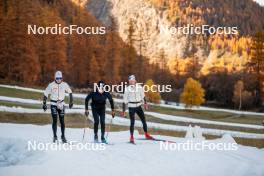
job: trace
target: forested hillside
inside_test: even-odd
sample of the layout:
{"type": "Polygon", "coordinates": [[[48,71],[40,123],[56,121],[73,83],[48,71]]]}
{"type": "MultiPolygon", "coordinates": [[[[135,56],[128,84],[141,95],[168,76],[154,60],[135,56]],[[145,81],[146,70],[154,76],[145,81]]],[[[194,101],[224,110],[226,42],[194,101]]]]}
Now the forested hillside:
{"type": "MultiPolygon", "coordinates": [[[[171,21],[172,25],[180,26],[184,26],[188,24],[193,24],[197,26],[205,24],[216,27],[222,26],[231,27],[237,27],[240,35],[191,35],[188,39],[192,49],[191,52],[186,55],[185,59],[192,59],[193,55],[197,55],[196,53],[199,47],[206,52],[204,57],[204,61],[202,61],[201,72],[204,74],[208,74],[213,67],[222,67],[228,70],[229,72],[242,70],[246,63],[250,57],[251,47],[250,49],[251,41],[251,36],[256,32],[264,29],[264,8],[252,0],[189,0],[185,1],[177,0],[149,0],[157,9],[168,14],[168,19],[171,21]]],[[[175,65],[175,59],[171,59],[170,65],[171,64],[175,65]]],[[[176,59],[182,59],[181,57],[176,59]]]]}
{"type": "Polygon", "coordinates": [[[211,26],[237,26],[239,29],[241,35],[245,35],[252,34],[258,29],[264,29],[264,8],[255,2],[251,0],[187,0],[183,1],[179,0],[147,0],[154,4],[154,5],[162,10],[168,10],[169,14],[169,19],[175,24],[186,24],[190,23],[197,24],[207,24],[211,26]]]}
{"type": "Polygon", "coordinates": [[[181,75],[188,73],[188,66],[194,59],[200,65],[196,69],[202,74],[207,75],[213,68],[221,69],[225,69],[229,72],[238,72],[242,70],[245,65],[250,59],[251,47],[251,36],[256,32],[263,29],[264,25],[264,8],[252,0],[192,0],[183,1],[181,0],[137,0],[133,1],[125,0],[84,0],[84,7],[99,20],[107,26],[110,22],[110,16],[114,17],[117,22],[118,32],[124,41],[128,42],[129,38],[129,29],[132,25],[134,30],[132,37],[134,41],[133,45],[138,53],[148,57],[153,62],[157,62],[163,64],[160,55],[164,51],[165,60],[171,72],[175,73],[179,71],[181,75]],[[221,34],[184,34],[178,33],[174,35],[169,32],[163,32],[164,28],[183,27],[191,24],[198,27],[203,25],[207,25],[214,28],[223,27],[229,28],[233,27],[237,28],[238,34],[229,35],[221,34]],[[180,70],[174,69],[180,66],[180,70]]]}
{"type": "Polygon", "coordinates": [[[115,83],[127,80],[127,75],[133,73],[139,75],[139,80],[143,81],[154,74],[160,74],[154,71],[156,66],[148,64],[147,59],[143,59],[138,57],[133,47],[125,44],[115,31],[115,23],[113,18],[111,26],[107,28],[106,35],[86,35],[88,34],[56,35],[49,34],[41,35],[29,35],[27,25],[30,24],[44,27],[59,24],[66,26],[73,24],[84,27],[91,26],[103,26],[98,21],[85,10],[68,0],[38,0],[34,1],[30,0],[5,0],[0,2],[0,63],[0,79],[4,82],[17,82],[26,85],[43,85],[52,80],[55,70],[62,70],[65,75],[66,80],[76,87],[85,87],[101,79],[105,79],[109,83],[115,83]]]}

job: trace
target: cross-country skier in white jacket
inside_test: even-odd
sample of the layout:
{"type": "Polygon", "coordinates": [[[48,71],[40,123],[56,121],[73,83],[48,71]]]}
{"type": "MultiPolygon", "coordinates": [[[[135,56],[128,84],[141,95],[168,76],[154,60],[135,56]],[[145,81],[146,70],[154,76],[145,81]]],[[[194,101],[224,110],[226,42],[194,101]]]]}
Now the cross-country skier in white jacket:
{"type": "Polygon", "coordinates": [[[65,109],[65,105],[64,101],[66,92],[69,93],[70,100],[69,104],[69,108],[73,108],[73,102],[72,91],[68,84],[67,83],[62,81],[62,72],[58,70],[55,74],[55,80],[49,84],[44,93],[43,102],[43,110],[46,111],[47,107],[46,102],[50,94],[51,113],[53,122],[52,121],[53,138],[53,142],[57,142],[57,117],[59,114],[59,118],[61,126],[61,138],[63,143],[66,143],[67,141],[65,137],[65,126],[64,119],[65,109]]]}
{"type": "Polygon", "coordinates": [[[145,118],[144,111],[143,111],[141,106],[144,104],[144,108],[148,110],[148,106],[145,97],[143,88],[141,85],[137,84],[136,79],[134,75],[132,75],[128,77],[129,82],[129,86],[125,88],[123,99],[123,111],[122,115],[123,117],[125,116],[125,112],[126,106],[127,105],[129,110],[130,124],[130,142],[133,143],[134,143],[134,135],[133,137],[135,120],[135,115],[136,113],[139,117],[143,125],[143,131],[144,129],[146,139],[152,139],[154,138],[150,136],[147,131],[147,124],[145,118]]]}

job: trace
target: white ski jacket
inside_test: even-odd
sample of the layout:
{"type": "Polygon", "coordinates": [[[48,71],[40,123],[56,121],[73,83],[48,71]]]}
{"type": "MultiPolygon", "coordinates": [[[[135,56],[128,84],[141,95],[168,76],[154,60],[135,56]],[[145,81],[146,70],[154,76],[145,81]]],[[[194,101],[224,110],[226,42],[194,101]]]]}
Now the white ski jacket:
{"type": "Polygon", "coordinates": [[[138,84],[134,85],[130,85],[126,87],[124,93],[123,100],[125,104],[128,104],[128,107],[137,107],[142,105],[144,101],[144,97],[145,97],[144,91],[142,86],[138,84]]]}
{"type": "Polygon", "coordinates": [[[54,81],[53,82],[49,84],[47,88],[45,89],[44,94],[47,98],[50,95],[51,104],[54,105],[56,105],[56,102],[60,101],[64,101],[65,97],[65,93],[67,92],[68,93],[72,93],[72,91],[68,84],[66,82],[62,82],[59,84],[54,81]]]}

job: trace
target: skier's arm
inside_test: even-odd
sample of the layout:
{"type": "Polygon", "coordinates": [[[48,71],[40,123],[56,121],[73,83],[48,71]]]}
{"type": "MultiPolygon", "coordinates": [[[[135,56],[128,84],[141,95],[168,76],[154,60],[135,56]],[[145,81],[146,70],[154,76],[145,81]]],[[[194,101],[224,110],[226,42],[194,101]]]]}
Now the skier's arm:
{"type": "Polygon", "coordinates": [[[141,88],[140,93],[141,99],[144,104],[148,103],[146,101],[144,90],[141,86],[140,90],[141,88]]]}
{"type": "Polygon", "coordinates": [[[114,119],[115,116],[114,103],[112,96],[109,92],[106,92],[106,95],[110,103],[112,111],[112,116],[114,119]]]}
{"type": "Polygon", "coordinates": [[[126,109],[126,105],[128,102],[128,90],[125,89],[123,97],[123,102],[122,107],[123,115],[126,109]]]}
{"type": "Polygon", "coordinates": [[[45,90],[44,93],[44,95],[47,99],[50,93],[51,95],[51,84],[49,84],[45,90]]]}
{"type": "Polygon", "coordinates": [[[126,104],[124,102],[122,105],[122,111],[125,112],[126,108],[126,104]]]}
{"type": "Polygon", "coordinates": [[[147,104],[147,101],[145,96],[143,100],[144,104],[147,104]]]}
{"type": "Polygon", "coordinates": [[[43,104],[46,104],[46,100],[48,99],[49,94],[51,94],[51,84],[49,84],[45,90],[44,93],[43,100],[43,104]]]}
{"type": "Polygon", "coordinates": [[[70,100],[69,101],[69,108],[72,108],[73,104],[73,96],[71,92],[69,95],[70,100]]]}
{"type": "Polygon", "coordinates": [[[92,98],[93,94],[93,92],[92,92],[88,95],[87,96],[85,100],[85,110],[88,111],[89,100],[92,98]]]}
{"type": "Polygon", "coordinates": [[[73,98],[72,91],[70,87],[67,83],[65,83],[66,89],[65,89],[68,94],[69,92],[69,100],[70,98],[69,103],[69,108],[72,108],[73,104],[73,98]]]}
{"type": "Polygon", "coordinates": [[[66,93],[72,94],[72,91],[70,87],[67,83],[65,83],[66,85],[66,89],[64,89],[68,92],[66,93]]]}
{"type": "Polygon", "coordinates": [[[43,104],[46,104],[46,102],[48,98],[44,95],[43,98],[43,104]]]}
{"type": "Polygon", "coordinates": [[[43,106],[42,107],[45,112],[47,109],[47,107],[46,102],[47,98],[44,94],[43,99],[43,106]]]}
{"type": "Polygon", "coordinates": [[[69,95],[70,101],[70,105],[73,101],[73,96],[71,92],[69,95]]]}
{"type": "Polygon", "coordinates": [[[46,100],[47,102],[48,97],[51,92],[51,87],[49,84],[48,87],[45,89],[43,99],[43,107],[42,107],[45,112],[47,109],[46,100]]]}
{"type": "Polygon", "coordinates": [[[144,109],[147,110],[149,109],[145,95],[144,90],[142,87],[140,94],[141,92],[141,95],[142,101],[144,105],[144,109]]]}
{"type": "Polygon", "coordinates": [[[112,97],[111,94],[107,92],[106,95],[110,103],[112,111],[114,110],[114,102],[112,97]]]}

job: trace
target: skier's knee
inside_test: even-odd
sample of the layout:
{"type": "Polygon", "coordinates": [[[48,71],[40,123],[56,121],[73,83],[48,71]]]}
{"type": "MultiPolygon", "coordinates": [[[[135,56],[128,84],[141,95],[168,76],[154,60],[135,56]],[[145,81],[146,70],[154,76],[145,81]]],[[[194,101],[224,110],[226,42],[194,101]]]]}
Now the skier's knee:
{"type": "Polygon", "coordinates": [[[55,118],[53,117],[52,125],[57,125],[57,118],[55,118]]]}
{"type": "Polygon", "coordinates": [[[60,122],[64,122],[64,115],[61,115],[59,116],[60,122]]]}
{"type": "Polygon", "coordinates": [[[53,122],[52,125],[53,129],[54,128],[57,126],[57,122],[53,122]]]}
{"type": "Polygon", "coordinates": [[[94,125],[97,126],[99,125],[99,121],[94,121],[94,125]]]}
{"type": "Polygon", "coordinates": [[[133,127],[134,127],[135,122],[133,121],[131,121],[130,126],[133,127]]]}
{"type": "Polygon", "coordinates": [[[64,121],[60,121],[61,126],[63,126],[64,128],[65,124],[64,121]]]}

